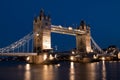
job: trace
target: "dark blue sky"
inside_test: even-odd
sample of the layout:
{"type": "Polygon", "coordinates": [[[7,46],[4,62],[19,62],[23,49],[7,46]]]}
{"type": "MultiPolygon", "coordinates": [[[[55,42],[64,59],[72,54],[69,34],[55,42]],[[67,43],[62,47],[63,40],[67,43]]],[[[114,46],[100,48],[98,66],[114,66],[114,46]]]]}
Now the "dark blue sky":
{"type": "MultiPolygon", "coordinates": [[[[100,46],[100,47],[105,48],[109,46],[107,45],[114,44],[120,47],[120,38],[119,34],[120,26],[120,1],[118,0],[0,0],[0,37],[1,35],[0,42],[0,47],[3,47],[10,44],[15,41],[19,39],[28,33],[32,31],[33,27],[33,24],[32,24],[34,16],[38,16],[41,8],[43,8],[46,13],[46,14],[50,14],[52,19],[52,24],[59,25],[68,26],[72,26],[76,27],[72,24],[76,24],[79,25],[81,20],[85,20],[87,24],[89,24],[91,27],[91,35],[100,46]]],[[[69,35],[64,35],[52,34],[52,46],[58,45],[57,46],[62,49],[60,50],[67,50],[71,49],[75,47],[75,37],[67,36],[69,35]]]]}

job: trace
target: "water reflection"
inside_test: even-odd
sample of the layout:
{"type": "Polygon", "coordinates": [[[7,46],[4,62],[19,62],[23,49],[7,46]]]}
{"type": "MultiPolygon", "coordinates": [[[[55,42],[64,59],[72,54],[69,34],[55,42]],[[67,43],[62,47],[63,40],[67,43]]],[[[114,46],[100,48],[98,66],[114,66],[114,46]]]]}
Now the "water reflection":
{"type": "Polygon", "coordinates": [[[85,72],[81,75],[82,79],[87,80],[96,80],[96,68],[97,64],[95,63],[88,63],[84,64],[83,70],[84,68],[85,70],[84,69],[85,72]],[[83,75],[83,76],[82,77],[82,75],[83,75]]]}
{"type": "Polygon", "coordinates": [[[42,75],[43,73],[42,80],[55,80],[55,77],[57,77],[57,72],[55,72],[57,69],[57,67],[55,67],[59,65],[44,65],[43,64],[43,68],[42,75]]]}
{"type": "Polygon", "coordinates": [[[95,80],[97,76],[96,75],[96,68],[97,64],[95,63],[91,63],[89,64],[88,64],[87,68],[89,72],[88,75],[88,79],[93,80],[95,80]]]}
{"type": "Polygon", "coordinates": [[[19,64],[16,62],[13,63],[15,64],[11,64],[11,62],[1,62],[0,65],[0,80],[10,80],[8,79],[13,80],[119,80],[120,78],[120,61],[109,61],[111,62],[103,61],[99,61],[101,62],[87,63],[82,63],[66,62],[60,62],[59,64],[55,65],[41,65],[27,64],[25,63],[19,64]]]}
{"type": "Polygon", "coordinates": [[[97,66],[100,64],[96,63],[86,63],[84,64],[71,62],[70,65],[70,71],[69,76],[70,80],[96,80],[97,78],[97,73],[96,75],[97,71],[97,66]]]}
{"type": "MultiPolygon", "coordinates": [[[[26,64],[24,68],[25,69],[24,76],[24,80],[34,80],[32,79],[37,80],[106,80],[106,62],[104,61],[100,62],[92,63],[83,63],[85,64],[80,63],[68,62],[62,63],[55,65],[33,65],[31,66],[30,64],[26,64]]],[[[23,66],[19,66],[19,69],[23,69],[23,66]]]]}
{"type": "Polygon", "coordinates": [[[25,76],[24,80],[31,80],[31,76],[30,69],[30,64],[26,64],[25,67],[25,76]]]}
{"type": "Polygon", "coordinates": [[[53,66],[52,65],[48,66],[49,65],[44,65],[43,70],[43,80],[48,80],[46,79],[53,80],[51,75],[49,75],[49,73],[53,74],[53,66]]]}
{"type": "Polygon", "coordinates": [[[105,61],[102,61],[102,80],[106,80],[106,70],[105,61]]]}
{"type": "Polygon", "coordinates": [[[75,80],[75,69],[74,62],[70,62],[70,80],[75,80]]]}

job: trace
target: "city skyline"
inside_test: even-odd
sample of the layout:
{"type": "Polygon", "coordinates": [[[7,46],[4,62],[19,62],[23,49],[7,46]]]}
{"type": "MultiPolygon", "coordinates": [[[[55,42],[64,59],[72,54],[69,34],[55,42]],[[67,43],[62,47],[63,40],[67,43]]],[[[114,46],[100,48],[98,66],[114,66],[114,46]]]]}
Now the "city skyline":
{"type": "MultiPolygon", "coordinates": [[[[119,48],[120,46],[120,42],[119,44],[120,39],[119,34],[119,29],[120,23],[119,25],[120,18],[120,14],[119,16],[120,11],[119,10],[120,8],[119,1],[107,1],[109,0],[103,1],[105,0],[97,1],[93,0],[93,1],[86,0],[84,1],[78,0],[74,1],[70,1],[68,2],[63,0],[63,1],[52,0],[52,1],[47,0],[41,1],[33,0],[35,1],[25,1],[23,0],[19,1],[11,0],[13,1],[6,0],[4,1],[0,1],[0,11],[1,9],[0,18],[0,37],[1,35],[0,43],[0,47],[4,47],[12,43],[21,38],[28,33],[32,31],[33,27],[33,21],[34,17],[39,15],[41,9],[43,8],[46,14],[50,14],[52,20],[52,24],[57,25],[67,26],[67,27],[71,26],[74,28],[75,28],[80,25],[80,21],[83,20],[85,20],[86,24],[90,25],[91,29],[91,34],[94,39],[101,48],[105,48],[109,46],[110,45],[117,45],[119,48]]],[[[58,49],[65,50],[69,50],[73,48],[75,48],[75,37],[67,35],[57,34],[52,34],[52,47],[57,46],[58,46],[58,49]],[[67,47],[62,47],[65,46],[67,47]]]]}

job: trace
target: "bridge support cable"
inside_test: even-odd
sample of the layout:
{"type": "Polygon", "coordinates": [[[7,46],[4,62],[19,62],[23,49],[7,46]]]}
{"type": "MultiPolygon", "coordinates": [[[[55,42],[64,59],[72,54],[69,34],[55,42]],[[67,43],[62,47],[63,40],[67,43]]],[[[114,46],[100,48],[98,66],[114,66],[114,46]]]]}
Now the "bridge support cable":
{"type": "Polygon", "coordinates": [[[97,44],[91,36],[91,39],[92,45],[91,45],[93,49],[94,51],[94,49],[100,52],[101,53],[103,53],[103,51],[97,44]]]}
{"type": "Polygon", "coordinates": [[[27,52],[29,52],[29,41],[27,41],[27,52]]]}
{"type": "MultiPolygon", "coordinates": [[[[21,50],[23,47],[23,53],[24,51],[25,52],[24,48],[25,50],[25,45],[30,44],[29,43],[31,39],[32,41],[33,37],[33,32],[32,32],[28,34],[22,38],[15,42],[6,47],[2,48],[0,48],[0,53],[6,53],[10,52],[8,53],[13,52],[17,52],[15,51],[20,52],[22,52],[21,50]]],[[[29,45],[27,46],[27,50],[30,50],[28,49],[30,46],[29,45]]]]}

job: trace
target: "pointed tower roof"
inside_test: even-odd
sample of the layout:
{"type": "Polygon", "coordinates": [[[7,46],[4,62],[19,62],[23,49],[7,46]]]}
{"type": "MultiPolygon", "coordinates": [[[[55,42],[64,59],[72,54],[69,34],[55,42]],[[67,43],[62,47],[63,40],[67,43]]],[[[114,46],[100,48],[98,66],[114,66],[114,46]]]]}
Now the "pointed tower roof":
{"type": "Polygon", "coordinates": [[[84,27],[82,26],[86,25],[85,21],[83,19],[80,23],[80,26],[84,27]]]}
{"type": "Polygon", "coordinates": [[[41,9],[40,12],[40,16],[44,16],[44,9],[41,9]]]}
{"type": "Polygon", "coordinates": [[[37,17],[34,17],[34,21],[37,22],[37,17]]]}

